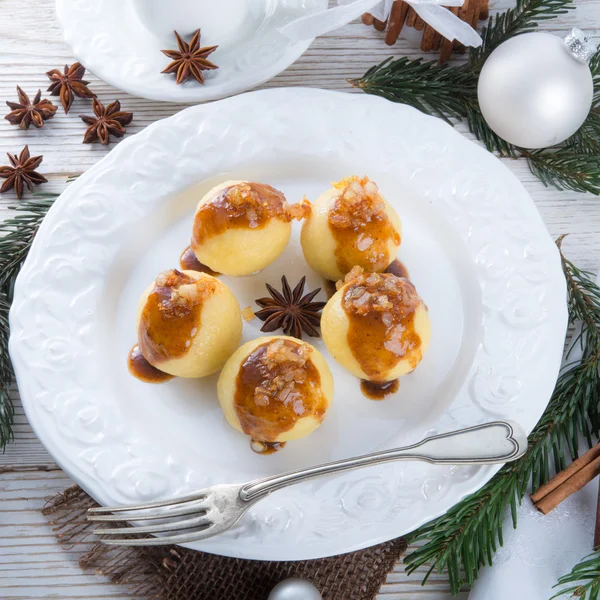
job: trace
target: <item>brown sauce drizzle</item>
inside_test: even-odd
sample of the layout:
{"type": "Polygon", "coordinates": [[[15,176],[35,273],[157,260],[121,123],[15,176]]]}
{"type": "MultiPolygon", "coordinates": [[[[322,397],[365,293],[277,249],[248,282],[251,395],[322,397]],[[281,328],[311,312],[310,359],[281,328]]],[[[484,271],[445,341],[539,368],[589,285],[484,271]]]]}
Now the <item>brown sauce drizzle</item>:
{"type": "Polygon", "coordinates": [[[138,340],[141,353],[153,365],[182,356],[186,354],[193,338],[201,327],[201,313],[203,302],[216,290],[215,281],[204,278],[197,280],[184,273],[174,269],[159,275],[142,311],[138,331],[138,340]]]}
{"type": "Polygon", "coordinates": [[[252,451],[258,454],[264,455],[268,455],[273,454],[281,450],[286,446],[286,442],[268,442],[258,441],[251,438],[250,445],[252,451]]]}
{"type": "Polygon", "coordinates": [[[401,261],[396,258],[387,268],[384,272],[392,274],[398,277],[409,279],[409,274],[407,269],[405,265],[401,261]]]}
{"type": "Polygon", "coordinates": [[[399,378],[388,382],[375,382],[366,380],[362,380],[360,385],[363,395],[372,400],[382,400],[387,396],[396,393],[399,388],[399,378]]]}
{"type": "Polygon", "coordinates": [[[324,288],[328,298],[329,299],[337,292],[336,282],[332,280],[326,279],[325,281],[324,288]]]}
{"type": "Polygon", "coordinates": [[[148,383],[162,383],[173,379],[173,376],[162,371],[161,371],[153,366],[145,359],[140,350],[138,344],[135,344],[131,350],[128,357],[128,367],[129,371],[133,376],[142,381],[148,383]]]}
{"type": "Polygon", "coordinates": [[[236,380],[234,399],[234,406],[244,432],[252,437],[255,443],[274,442],[283,433],[292,429],[298,420],[311,415],[319,420],[324,418],[327,406],[327,401],[321,389],[321,381],[318,369],[310,359],[311,348],[307,345],[289,340],[274,339],[259,346],[251,352],[240,367],[236,380]]]}
{"type": "Polygon", "coordinates": [[[333,185],[341,191],[329,212],[328,223],[335,242],[335,253],[338,267],[342,273],[348,273],[354,266],[359,265],[366,271],[371,272],[383,271],[390,261],[388,244],[390,240],[398,247],[401,241],[399,233],[392,224],[387,214],[385,204],[374,183],[365,178],[361,179],[353,177],[333,185]]]}
{"type": "Polygon", "coordinates": [[[186,270],[191,270],[208,274],[213,276],[217,276],[220,274],[214,271],[207,266],[200,262],[197,258],[191,246],[188,246],[182,253],[180,257],[180,265],[181,269],[186,270]]]}
{"type": "Polygon", "coordinates": [[[346,278],[341,304],[349,320],[347,342],[354,357],[370,380],[378,382],[385,382],[388,374],[408,353],[412,359],[411,368],[416,367],[420,358],[418,351],[421,340],[414,327],[415,312],[420,300],[413,285],[407,280],[388,274],[371,274],[363,273],[361,268],[356,266],[346,278]]]}
{"type": "Polygon", "coordinates": [[[239,228],[259,229],[263,227],[273,218],[278,218],[288,223],[291,219],[286,209],[287,205],[284,194],[269,185],[251,182],[245,182],[221,189],[211,201],[201,205],[197,211],[194,220],[192,234],[192,247],[196,248],[209,239],[223,233],[228,229],[239,228]]]}

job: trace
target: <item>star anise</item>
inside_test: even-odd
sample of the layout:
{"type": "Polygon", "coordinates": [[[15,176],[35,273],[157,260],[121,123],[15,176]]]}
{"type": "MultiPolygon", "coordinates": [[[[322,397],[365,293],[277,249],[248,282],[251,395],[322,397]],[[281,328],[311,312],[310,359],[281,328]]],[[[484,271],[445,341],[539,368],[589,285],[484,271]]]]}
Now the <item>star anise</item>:
{"type": "Polygon", "coordinates": [[[207,57],[216,50],[218,46],[210,46],[200,47],[200,28],[194,34],[189,44],[186,43],[176,31],[174,32],[177,39],[179,50],[161,50],[165,55],[173,60],[161,73],[176,73],[176,83],[180,84],[191,76],[200,83],[204,84],[203,70],[213,70],[219,67],[208,60],[207,57]]]}
{"type": "Polygon", "coordinates": [[[86,86],[90,83],[82,79],[85,73],[85,67],[78,62],[70,66],[65,65],[63,74],[59,69],[53,69],[45,73],[52,82],[48,90],[53,95],[59,95],[65,113],[69,112],[75,96],[82,98],[94,98],[97,96],[86,86]]]}
{"type": "Polygon", "coordinates": [[[53,103],[46,99],[41,100],[41,91],[39,89],[32,102],[26,93],[17,85],[18,103],[6,101],[6,103],[12,111],[3,118],[7,119],[13,126],[18,124],[21,129],[28,129],[32,122],[36,128],[40,128],[44,126],[44,121],[52,118],[58,108],[53,103]]]}
{"type": "Polygon", "coordinates": [[[0,177],[7,179],[0,188],[0,194],[5,192],[14,187],[17,197],[22,198],[25,185],[31,191],[33,191],[33,185],[38,185],[48,181],[45,177],[34,170],[43,162],[43,156],[31,157],[27,144],[21,152],[19,156],[8,153],[7,154],[12,166],[0,166],[0,177]]]}
{"type": "Polygon", "coordinates": [[[326,302],[312,302],[313,298],[320,292],[319,288],[303,296],[306,277],[303,277],[292,291],[286,277],[284,275],[281,280],[282,284],[282,292],[278,291],[268,284],[266,286],[271,296],[257,299],[256,303],[263,309],[255,313],[257,317],[265,322],[260,331],[271,332],[281,328],[287,334],[302,340],[303,331],[312,337],[321,337],[318,328],[320,324],[320,313],[326,302]]]}
{"type": "Polygon", "coordinates": [[[80,118],[89,126],[84,136],[83,143],[91,143],[99,141],[105,146],[109,143],[111,135],[118,137],[123,137],[126,132],[125,126],[129,125],[133,118],[133,113],[125,112],[120,110],[121,106],[118,100],[110,104],[106,108],[94,97],[93,104],[93,109],[96,117],[80,115],[80,118]]]}

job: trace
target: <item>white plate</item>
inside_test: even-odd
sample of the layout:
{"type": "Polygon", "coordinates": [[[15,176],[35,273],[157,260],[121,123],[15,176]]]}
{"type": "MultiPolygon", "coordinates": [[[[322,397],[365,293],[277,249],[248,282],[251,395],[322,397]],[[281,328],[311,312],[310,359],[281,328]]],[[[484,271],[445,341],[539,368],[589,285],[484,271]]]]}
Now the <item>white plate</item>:
{"type": "MultiPolygon", "coordinates": [[[[216,103],[190,108],[121,142],[111,153],[69,186],[46,216],[18,279],[12,311],[10,347],[24,406],[34,430],[59,464],[101,504],[133,503],[171,496],[219,482],[234,482],[416,441],[427,432],[440,432],[502,418],[513,419],[530,431],[548,403],[559,367],[567,321],[565,286],[557,251],[525,189],[501,162],[439,120],[379,98],[305,89],[280,89],[250,93],[216,103]],[[145,385],[127,374],[126,357],[137,335],[134,320],[138,296],[159,271],[178,265],[178,255],[188,242],[195,205],[205,190],[220,180],[247,178],[267,182],[283,190],[292,202],[306,195],[313,199],[333,181],[354,173],[369,175],[404,219],[404,238],[399,254],[430,310],[433,331],[430,349],[415,373],[403,379],[397,396],[372,403],[360,394],[358,382],[326,355],[336,382],[335,404],[320,430],[271,457],[252,454],[246,437],[227,426],[216,399],[215,378],[193,381],[176,380],[161,386],[145,385]]],[[[344,474],[277,492],[254,508],[234,531],[192,547],[212,552],[253,559],[306,559],[351,551],[396,537],[439,515],[490,478],[498,467],[447,467],[399,463],[344,474]]],[[[277,283],[284,272],[294,281],[306,273],[310,290],[322,282],[304,263],[296,235],[281,258],[258,276],[225,279],[245,307],[264,294],[264,282],[277,283]]],[[[244,324],[244,340],[259,336],[260,321],[244,324]]]]}
{"type": "Polygon", "coordinates": [[[217,71],[205,72],[205,86],[191,79],[178,86],[175,82],[175,76],[160,73],[171,62],[160,50],[178,48],[174,36],[170,44],[152,34],[143,24],[134,9],[132,0],[56,0],[56,13],[66,41],[77,60],[98,77],[113,86],[131,94],[156,100],[189,103],[205,102],[229,96],[262,84],[283,71],[303,54],[314,40],[309,40],[295,44],[277,31],[279,27],[301,16],[326,8],[329,0],[251,0],[243,29],[233,43],[221,44],[221,39],[211,39],[210,32],[202,35],[201,45],[222,44],[210,57],[219,67],[217,71]]]}

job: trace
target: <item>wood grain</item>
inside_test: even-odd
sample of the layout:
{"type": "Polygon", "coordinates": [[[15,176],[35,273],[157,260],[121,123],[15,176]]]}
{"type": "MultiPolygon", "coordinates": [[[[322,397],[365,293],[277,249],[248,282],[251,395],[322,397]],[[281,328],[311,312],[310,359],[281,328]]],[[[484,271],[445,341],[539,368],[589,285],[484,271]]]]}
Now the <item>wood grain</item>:
{"type": "MultiPolygon", "coordinates": [[[[40,444],[28,423],[15,391],[15,440],[0,457],[0,597],[6,600],[45,598],[101,600],[125,600],[129,598],[123,589],[112,585],[99,575],[82,573],[76,563],[79,548],[65,551],[55,541],[52,531],[38,511],[46,497],[62,490],[71,483],[40,444]]],[[[0,116],[6,114],[3,101],[16,99],[16,84],[30,94],[48,87],[45,71],[74,61],[60,34],[54,15],[53,0],[26,2],[19,0],[0,0],[0,116]]],[[[424,57],[419,48],[400,38],[392,48],[384,43],[385,34],[358,21],[315,41],[303,57],[264,87],[305,86],[360,93],[347,85],[346,79],[360,76],[371,66],[390,56],[424,57]]],[[[44,191],[61,192],[69,175],[81,173],[97,162],[110,148],[82,145],[81,140],[86,127],[77,116],[89,112],[89,103],[77,98],[70,114],[65,116],[61,108],[43,130],[21,131],[0,119],[0,165],[6,152],[17,152],[28,142],[33,153],[45,155],[41,170],[50,180],[44,191]]],[[[533,198],[552,237],[571,232],[565,243],[566,253],[581,267],[595,271],[600,265],[600,199],[587,195],[544,188],[522,161],[504,160],[505,165],[521,180],[533,198]]],[[[419,585],[425,570],[406,577],[402,565],[398,564],[381,590],[378,600],[450,600],[449,589],[445,576],[433,575],[424,589],[419,585]]],[[[173,115],[186,105],[161,103],[131,96],[114,89],[90,74],[91,86],[103,103],[119,98],[124,110],[134,111],[134,121],[128,129],[129,134],[137,133],[155,120],[173,115]]],[[[544,30],[563,34],[576,23],[591,29],[600,25],[600,0],[578,0],[577,11],[544,24],[544,30]]],[[[16,201],[9,192],[0,199],[0,219],[10,214],[7,207],[16,201]]],[[[491,6],[492,14],[513,4],[510,0],[500,0],[491,6]]],[[[472,139],[465,126],[459,123],[457,129],[472,139]]],[[[437,60],[436,54],[427,54],[426,59],[437,60]]],[[[465,59],[454,56],[455,63],[465,59]]],[[[467,599],[464,592],[457,599],[467,599]]]]}

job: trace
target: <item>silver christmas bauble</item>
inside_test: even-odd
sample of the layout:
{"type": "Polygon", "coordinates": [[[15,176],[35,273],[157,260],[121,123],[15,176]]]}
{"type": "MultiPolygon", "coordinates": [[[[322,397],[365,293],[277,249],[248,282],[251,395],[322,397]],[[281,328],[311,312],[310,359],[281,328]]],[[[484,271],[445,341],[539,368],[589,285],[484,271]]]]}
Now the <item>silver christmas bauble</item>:
{"type": "Polygon", "coordinates": [[[490,128],[503,139],[514,145],[531,149],[552,146],[563,141],[576,132],[590,112],[593,96],[593,80],[587,61],[578,59],[563,39],[547,33],[535,32],[517,36],[506,41],[493,51],[483,66],[478,83],[478,99],[482,114],[490,128]]]}
{"type": "Polygon", "coordinates": [[[283,581],[276,585],[268,596],[268,600],[322,600],[322,596],[314,585],[310,582],[306,580],[294,578],[290,578],[283,581]]]}

